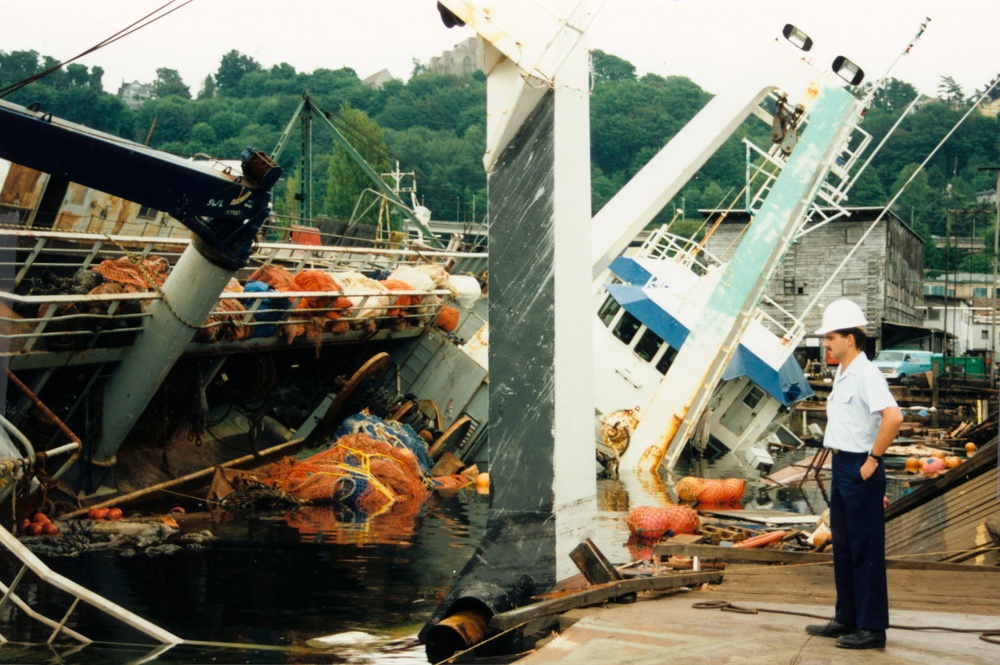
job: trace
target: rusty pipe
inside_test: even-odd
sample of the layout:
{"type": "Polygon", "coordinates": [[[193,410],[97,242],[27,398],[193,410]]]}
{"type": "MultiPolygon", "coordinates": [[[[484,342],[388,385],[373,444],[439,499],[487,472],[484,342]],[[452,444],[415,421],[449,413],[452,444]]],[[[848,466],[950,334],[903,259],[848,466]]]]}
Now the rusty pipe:
{"type": "MultiPolygon", "coordinates": [[[[82,441],[58,416],[47,407],[38,396],[19,379],[8,367],[7,374],[9,380],[22,391],[35,407],[39,409],[45,419],[54,426],[75,444],[75,449],[69,458],[51,478],[57,479],[69,469],[79,456],[82,448],[82,441]]],[[[54,450],[46,452],[40,452],[36,454],[37,458],[45,461],[47,456],[53,454],[54,450]]],[[[61,446],[55,450],[62,452],[65,447],[61,446]]]]}
{"type": "Polygon", "coordinates": [[[492,615],[484,605],[467,607],[447,616],[430,628],[426,636],[425,650],[429,662],[438,663],[449,659],[460,653],[476,646],[486,637],[490,619],[492,615]]]}

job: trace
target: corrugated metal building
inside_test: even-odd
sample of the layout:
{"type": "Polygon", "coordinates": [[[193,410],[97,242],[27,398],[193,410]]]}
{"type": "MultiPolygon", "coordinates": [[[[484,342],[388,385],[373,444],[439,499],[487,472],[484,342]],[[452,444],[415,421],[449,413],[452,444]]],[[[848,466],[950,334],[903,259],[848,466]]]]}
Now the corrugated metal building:
{"type": "MultiPolygon", "coordinates": [[[[880,349],[907,346],[914,348],[932,348],[936,342],[931,331],[923,327],[923,240],[900,218],[888,210],[853,256],[825,290],[807,325],[807,332],[818,327],[823,308],[830,302],[845,296],[857,302],[868,315],[869,355],[880,349]]],[[[824,224],[813,222],[790,248],[768,287],[768,294],[779,306],[799,317],[854,246],[883,211],[881,207],[849,207],[850,217],[842,217],[824,224]]],[[[709,238],[706,249],[726,261],[734,252],[749,216],[745,211],[731,211],[709,238]]],[[[804,341],[805,357],[819,357],[820,338],[809,334],[804,341]]],[[[785,325],[787,318],[772,308],[767,312],[785,325]]],[[[717,216],[716,211],[701,211],[712,224],[717,216]]]]}

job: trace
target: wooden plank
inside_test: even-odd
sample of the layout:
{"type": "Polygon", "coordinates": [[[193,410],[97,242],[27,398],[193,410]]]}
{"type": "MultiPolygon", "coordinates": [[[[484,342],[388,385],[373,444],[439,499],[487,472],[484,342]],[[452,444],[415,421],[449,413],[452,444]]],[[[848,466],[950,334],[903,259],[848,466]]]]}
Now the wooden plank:
{"type": "Polygon", "coordinates": [[[789,511],[771,510],[712,510],[698,511],[711,516],[740,521],[772,525],[787,524],[815,524],[820,516],[812,515],[806,515],[789,511]]]}
{"type": "MultiPolygon", "coordinates": [[[[753,550],[709,545],[660,543],[654,546],[654,556],[697,556],[705,560],[735,563],[813,564],[832,564],[833,558],[831,554],[770,549],[753,550]]],[[[984,572],[989,575],[1000,573],[1000,567],[946,563],[934,561],[918,561],[896,558],[887,558],[886,562],[887,568],[894,569],[945,571],[964,573],[977,573],[984,572]]]]}
{"type": "Polygon", "coordinates": [[[720,547],[712,545],[686,544],[673,544],[665,542],[655,545],[653,549],[654,556],[696,556],[708,560],[729,562],[760,563],[827,563],[832,564],[832,555],[812,552],[789,551],[772,549],[743,549],[731,547],[720,547]]]}
{"type": "Polygon", "coordinates": [[[531,620],[590,605],[598,604],[619,597],[644,591],[660,591],[704,584],[720,584],[724,575],[720,572],[705,573],[666,574],[642,578],[635,578],[593,586],[555,598],[547,599],[493,616],[490,621],[490,627],[499,630],[507,630],[531,620]]]}
{"type": "Polygon", "coordinates": [[[623,579],[622,575],[614,568],[589,538],[587,538],[570,552],[569,556],[586,579],[590,584],[600,584],[623,579]]]}

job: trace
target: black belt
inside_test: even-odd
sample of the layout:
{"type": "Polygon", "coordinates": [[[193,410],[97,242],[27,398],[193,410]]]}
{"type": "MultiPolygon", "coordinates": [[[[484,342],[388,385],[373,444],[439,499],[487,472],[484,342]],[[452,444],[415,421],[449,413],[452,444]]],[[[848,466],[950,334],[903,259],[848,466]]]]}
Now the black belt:
{"type": "Polygon", "coordinates": [[[871,453],[867,452],[853,452],[830,448],[831,452],[835,455],[856,456],[864,456],[866,457],[871,453]]]}

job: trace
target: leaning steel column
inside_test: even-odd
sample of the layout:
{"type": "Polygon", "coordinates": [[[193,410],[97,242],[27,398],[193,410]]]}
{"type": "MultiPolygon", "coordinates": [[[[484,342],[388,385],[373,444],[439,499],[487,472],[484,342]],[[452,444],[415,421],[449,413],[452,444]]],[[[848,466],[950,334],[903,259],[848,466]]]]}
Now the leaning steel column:
{"type": "Polygon", "coordinates": [[[115,454],[196,332],[217,304],[220,295],[235,272],[230,268],[220,267],[203,256],[196,243],[192,243],[183,253],[161,289],[162,298],[152,302],[141,333],[105,387],[101,436],[89,459],[96,466],[112,465],[115,454]]]}
{"type": "Polygon", "coordinates": [[[489,467],[491,482],[490,512],[483,542],[421,634],[432,661],[465,646],[453,637],[482,624],[482,618],[509,609],[575,571],[568,552],[591,532],[596,514],[592,391],[592,344],[590,320],[590,192],[588,56],[584,24],[588,18],[578,2],[555,0],[548,2],[498,2],[484,15],[468,9],[468,2],[444,2],[484,39],[488,118],[486,163],[488,174],[490,217],[489,313],[490,339],[489,467]]]}

